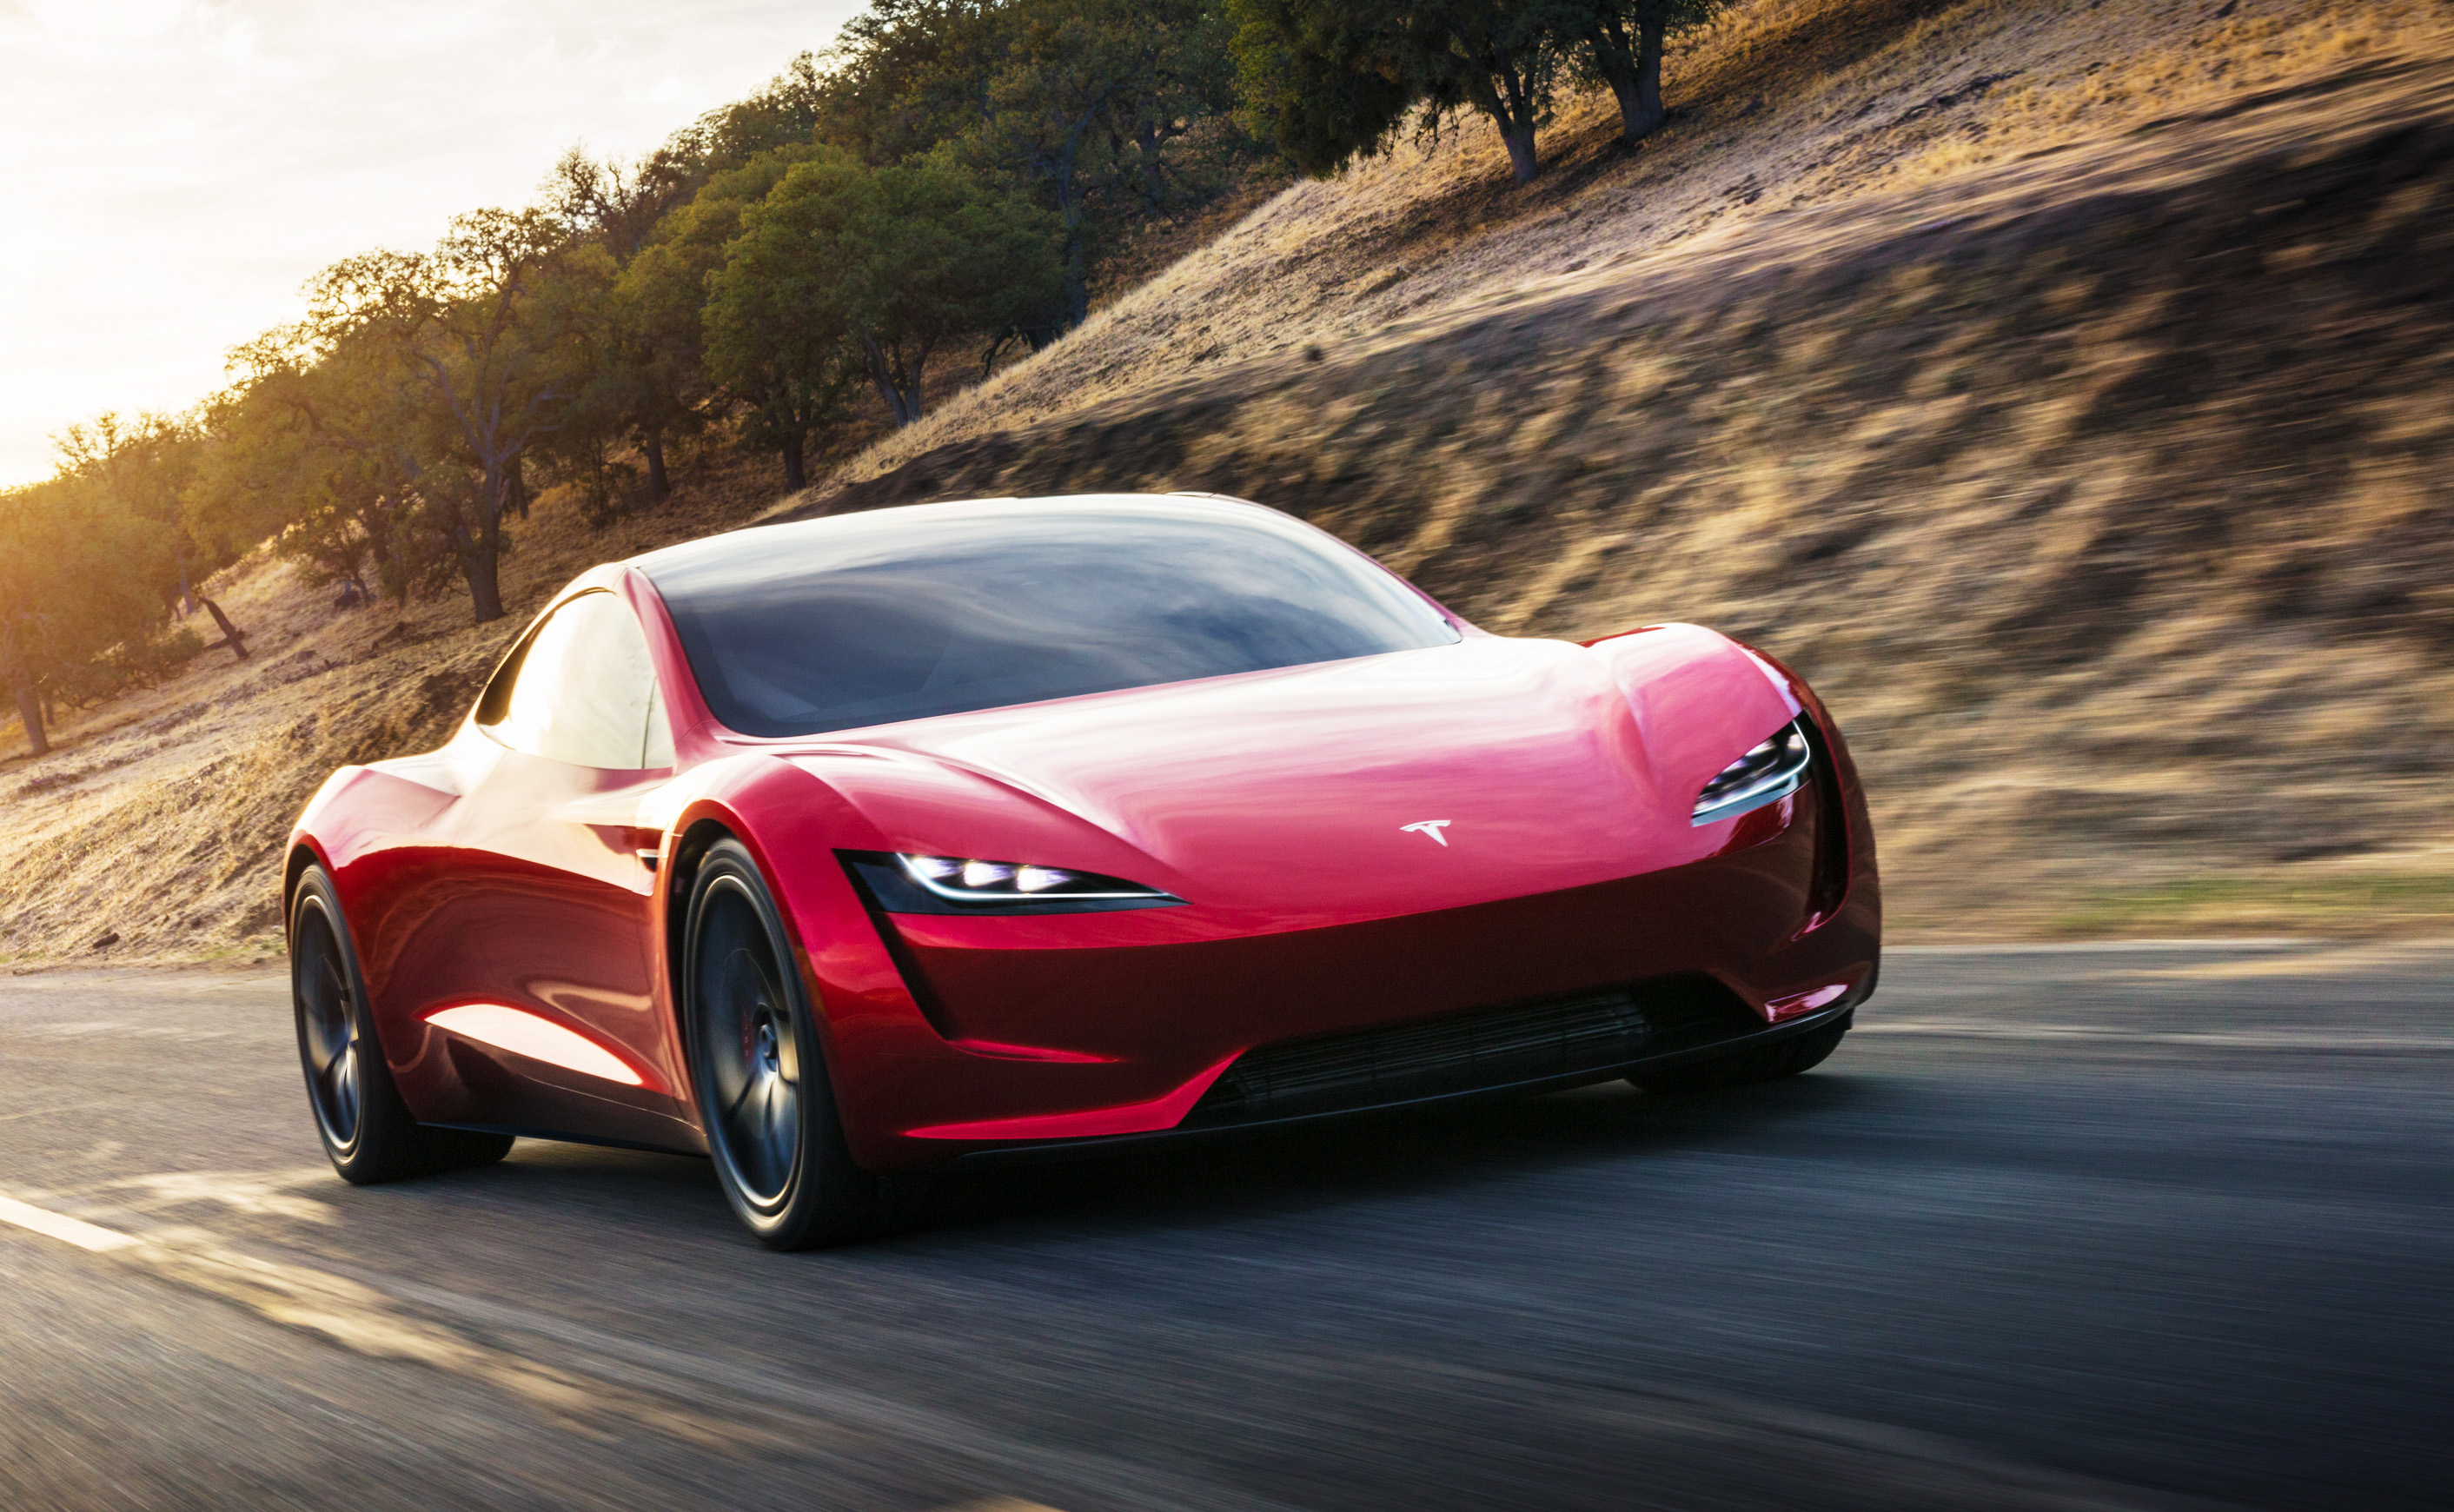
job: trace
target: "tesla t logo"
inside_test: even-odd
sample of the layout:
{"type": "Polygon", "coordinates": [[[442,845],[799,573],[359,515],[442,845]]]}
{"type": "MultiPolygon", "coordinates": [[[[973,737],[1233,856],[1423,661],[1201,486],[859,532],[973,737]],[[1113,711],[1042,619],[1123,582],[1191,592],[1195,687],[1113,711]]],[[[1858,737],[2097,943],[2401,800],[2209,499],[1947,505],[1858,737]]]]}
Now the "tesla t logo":
{"type": "Polygon", "coordinates": [[[1400,827],[1402,832],[1423,834],[1445,848],[1449,844],[1441,831],[1453,822],[1446,819],[1436,819],[1411,823],[1400,827]]]}

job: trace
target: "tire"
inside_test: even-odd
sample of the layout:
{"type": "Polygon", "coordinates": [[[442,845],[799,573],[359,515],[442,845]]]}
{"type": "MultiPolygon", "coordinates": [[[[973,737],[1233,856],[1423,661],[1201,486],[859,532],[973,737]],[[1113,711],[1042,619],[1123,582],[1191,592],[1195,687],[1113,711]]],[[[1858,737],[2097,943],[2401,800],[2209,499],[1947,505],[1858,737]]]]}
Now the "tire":
{"type": "Polygon", "coordinates": [[[319,866],[310,866],[299,879],[292,906],[289,934],[295,1022],[310,1107],[321,1142],[337,1174],[353,1184],[372,1184],[493,1163],[507,1155],[513,1137],[421,1125],[412,1118],[397,1091],[380,1045],[348,926],[330,878],[319,866]]]}
{"type": "Polygon", "coordinates": [[[885,1226],[880,1183],[853,1161],[836,1109],[820,1036],[777,910],[753,858],[741,843],[728,838],[710,848],[694,881],[687,918],[683,978],[686,1030],[695,1099],[719,1183],[738,1219],[761,1243],[779,1251],[846,1243],[873,1237],[885,1226]]]}
{"type": "Polygon", "coordinates": [[[1804,1035],[1731,1055],[1633,1075],[1626,1079],[1648,1094],[1671,1096],[1740,1087],[1797,1076],[1823,1062],[1838,1047],[1850,1026],[1845,1020],[1804,1035]]]}

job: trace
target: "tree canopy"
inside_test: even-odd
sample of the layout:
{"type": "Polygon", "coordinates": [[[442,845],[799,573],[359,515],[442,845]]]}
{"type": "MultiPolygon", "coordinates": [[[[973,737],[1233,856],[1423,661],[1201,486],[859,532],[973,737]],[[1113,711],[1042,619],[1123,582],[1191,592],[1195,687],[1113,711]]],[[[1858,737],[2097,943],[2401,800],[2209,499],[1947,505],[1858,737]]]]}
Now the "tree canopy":
{"type": "Polygon", "coordinates": [[[809,483],[813,456],[928,413],[933,367],[960,348],[986,373],[1017,336],[1036,349],[1084,321],[1105,260],[1267,161],[1323,174],[1385,145],[1407,124],[1475,112],[1495,122],[1520,179],[1539,171],[1538,135],[1564,84],[1611,88],[1631,141],[1660,125],[1663,39],[1720,10],[1722,0],[873,0],[824,50],[799,54],[764,87],[701,116],[634,161],[566,152],[532,205],[472,212],[425,251],[375,250],[336,262],[308,283],[303,315],[233,350],[228,387],[182,415],[104,416],[62,432],[56,477],[0,496],[0,675],[40,748],[46,706],[147,676],[206,643],[178,621],[208,614],[217,646],[245,656],[246,635],[199,587],[215,572],[265,543],[350,601],[408,600],[458,582],[480,624],[506,612],[498,568],[540,488],[561,488],[594,526],[671,491],[673,453],[724,440],[778,457],[788,488],[809,483]]]}
{"type": "Polygon", "coordinates": [[[1272,132],[1278,150],[1303,172],[1335,173],[1356,157],[1383,151],[1403,122],[1419,111],[1431,125],[1461,109],[1487,118],[1498,129],[1519,183],[1530,182],[1539,173],[1539,131],[1549,121],[1558,90],[1566,78],[1608,85],[1620,107],[1623,141],[1638,142],[1666,120],[1660,93],[1661,59],[1670,32],[1700,24],[1724,9],[1725,0],[1452,0],[1402,5],[1391,0],[1227,0],[1235,30],[1232,48],[1247,110],[1272,132]]]}

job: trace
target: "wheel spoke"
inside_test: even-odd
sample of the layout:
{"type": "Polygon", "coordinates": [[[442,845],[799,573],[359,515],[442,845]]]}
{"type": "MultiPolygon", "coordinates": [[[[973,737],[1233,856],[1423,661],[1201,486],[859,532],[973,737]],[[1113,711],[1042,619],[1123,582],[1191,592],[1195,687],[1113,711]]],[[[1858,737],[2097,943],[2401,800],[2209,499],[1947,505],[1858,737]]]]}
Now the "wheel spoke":
{"type": "Polygon", "coordinates": [[[326,1139],[336,1147],[346,1147],[356,1139],[362,1098],[362,1037],[337,935],[330,920],[316,914],[302,924],[299,946],[304,958],[294,981],[301,1046],[307,1068],[311,1099],[326,1139]]]}
{"type": "Polygon", "coordinates": [[[746,1120],[745,1142],[751,1149],[762,1189],[771,1190],[780,1187],[783,1169],[769,1133],[776,1089],[774,1078],[761,1077],[760,1093],[751,1119],[746,1120]]]}
{"type": "Polygon", "coordinates": [[[721,1111],[720,1117],[731,1122],[754,1091],[759,1089],[767,1079],[753,1075],[744,1077],[740,1090],[721,1111]]]}
{"type": "Polygon", "coordinates": [[[689,973],[694,991],[692,1015],[699,1066],[698,1083],[711,1148],[735,1195],[762,1210],[785,1201],[799,1161],[803,1109],[797,1084],[795,1008],[778,978],[766,932],[753,910],[737,895],[717,898],[696,927],[696,953],[689,973]]]}
{"type": "Polygon", "coordinates": [[[788,1170],[797,1129],[797,1098],[789,1083],[777,1077],[770,1079],[771,1088],[767,1100],[764,1135],[778,1171],[788,1170]]]}
{"type": "Polygon", "coordinates": [[[308,1027],[308,1047],[312,1066],[319,1078],[329,1078],[335,1062],[341,1058],[346,1046],[336,1041],[328,1025],[315,1021],[311,1018],[308,1027]]]}

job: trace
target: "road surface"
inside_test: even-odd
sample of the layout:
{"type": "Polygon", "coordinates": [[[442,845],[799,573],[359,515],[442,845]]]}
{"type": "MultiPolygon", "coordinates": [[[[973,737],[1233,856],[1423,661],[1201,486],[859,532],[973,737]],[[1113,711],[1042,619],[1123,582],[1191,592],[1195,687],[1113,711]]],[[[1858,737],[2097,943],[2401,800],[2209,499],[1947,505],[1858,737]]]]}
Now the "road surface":
{"type": "Polygon", "coordinates": [[[1783,1085],[1693,1099],[1647,1099],[1622,1085],[1193,1151],[990,1174],[943,1185],[917,1231],[854,1251],[777,1257],[738,1234],[703,1161],[524,1141],[499,1168],[383,1189],[349,1189],[323,1165],[299,1084],[283,978],[264,972],[0,975],[0,1507],[98,1507],[1102,1509],[2445,1507],[2454,1481],[2454,948],[2263,946],[1895,952],[1861,1029],[1821,1071],[1783,1085]]]}

